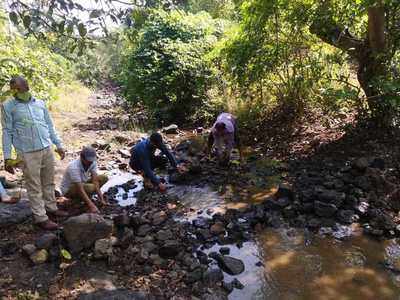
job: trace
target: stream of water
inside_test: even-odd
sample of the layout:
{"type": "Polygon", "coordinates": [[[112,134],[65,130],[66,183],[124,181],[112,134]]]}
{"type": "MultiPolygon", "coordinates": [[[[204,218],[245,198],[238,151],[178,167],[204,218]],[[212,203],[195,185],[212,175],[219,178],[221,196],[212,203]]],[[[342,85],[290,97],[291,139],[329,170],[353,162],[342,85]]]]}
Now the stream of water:
{"type": "MultiPolygon", "coordinates": [[[[350,236],[343,239],[335,239],[331,234],[328,238],[322,234],[312,234],[307,231],[292,228],[276,229],[271,228],[258,233],[255,241],[245,243],[239,248],[235,245],[230,245],[230,256],[241,259],[245,264],[245,271],[236,277],[245,285],[242,290],[235,289],[229,296],[229,300],[260,299],[333,299],[337,300],[356,299],[400,299],[400,273],[392,271],[385,267],[384,263],[400,268],[400,246],[396,240],[378,241],[369,238],[356,229],[343,228],[346,236],[350,231],[350,236]]],[[[171,186],[168,193],[179,197],[182,204],[194,210],[181,218],[191,220],[200,215],[208,217],[214,212],[221,211],[232,205],[223,201],[216,192],[209,187],[171,186]]],[[[135,193],[143,187],[140,182],[135,190],[129,191],[128,196],[124,195],[123,189],[117,198],[121,206],[135,204],[135,193]]],[[[133,175],[115,173],[103,191],[116,184],[121,184],[132,179],[138,179],[133,175]]],[[[224,273],[225,281],[230,282],[234,277],[224,273]]],[[[218,251],[221,246],[216,245],[206,252],[218,251]]]]}

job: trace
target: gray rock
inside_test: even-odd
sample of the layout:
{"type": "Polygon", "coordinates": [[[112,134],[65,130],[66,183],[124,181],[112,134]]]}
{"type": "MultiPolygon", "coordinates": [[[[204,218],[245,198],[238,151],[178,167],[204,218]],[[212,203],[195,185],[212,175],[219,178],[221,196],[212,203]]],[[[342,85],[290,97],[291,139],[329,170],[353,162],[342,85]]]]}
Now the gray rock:
{"type": "Polygon", "coordinates": [[[370,167],[373,168],[377,168],[383,170],[385,167],[385,163],[384,159],[380,158],[376,158],[371,162],[370,167]]]}
{"type": "Polygon", "coordinates": [[[33,244],[27,244],[23,246],[22,249],[25,254],[29,256],[33,254],[37,249],[35,245],[33,244]]]}
{"type": "Polygon", "coordinates": [[[113,244],[113,240],[109,238],[105,238],[107,239],[100,239],[95,242],[94,253],[94,257],[98,259],[102,258],[106,258],[111,256],[113,252],[113,247],[112,249],[113,244]]]}
{"type": "Polygon", "coordinates": [[[157,249],[158,247],[157,245],[150,241],[149,241],[147,242],[146,242],[142,244],[142,248],[146,250],[149,253],[151,253],[157,249]]]}
{"type": "Polygon", "coordinates": [[[142,236],[142,237],[147,235],[152,229],[152,227],[150,225],[146,224],[142,225],[138,228],[137,234],[138,236],[142,236]]]}
{"type": "Polygon", "coordinates": [[[230,248],[228,247],[221,247],[219,250],[219,252],[223,255],[229,255],[230,251],[230,248]]]}
{"type": "Polygon", "coordinates": [[[167,240],[172,239],[173,235],[171,231],[169,230],[161,230],[157,232],[156,236],[157,240],[163,241],[167,240]]]}
{"type": "Polygon", "coordinates": [[[52,247],[57,239],[57,236],[53,233],[47,233],[40,236],[40,237],[36,239],[35,244],[35,246],[39,249],[47,249],[47,250],[52,247]]]}
{"type": "Polygon", "coordinates": [[[209,256],[217,261],[219,266],[222,270],[230,275],[237,275],[243,272],[245,268],[244,264],[241,260],[234,258],[230,256],[224,256],[218,253],[210,253],[209,256]]]}
{"type": "Polygon", "coordinates": [[[148,295],[142,292],[133,291],[126,289],[117,289],[113,290],[101,290],[95,291],[91,293],[86,293],[79,295],[77,299],[80,300],[148,300],[150,299],[148,295]]]}
{"type": "Polygon", "coordinates": [[[136,258],[136,260],[139,264],[143,264],[147,261],[149,260],[149,254],[145,249],[141,248],[135,258],[136,258]]]}
{"type": "Polygon", "coordinates": [[[354,212],[353,210],[339,210],[337,214],[337,217],[339,221],[346,224],[350,224],[354,222],[358,221],[358,217],[354,212]]]}
{"type": "Polygon", "coordinates": [[[215,267],[207,270],[203,275],[203,279],[206,283],[208,285],[214,285],[220,282],[224,279],[224,277],[223,273],[220,268],[215,268],[215,267]]]}
{"type": "Polygon", "coordinates": [[[168,126],[161,129],[163,130],[160,130],[164,133],[169,134],[177,134],[178,132],[178,125],[174,124],[172,124],[168,126]]]}
{"type": "Polygon", "coordinates": [[[275,195],[276,198],[288,198],[289,200],[293,200],[294,198],[294,194],[292,186],[288,185],[290,184],[281,183],[279,186],[278,190],[275,195]]]}
{"type": "Polygon", "coordinates": [[[343,203],[346,197],[346,194],[341,192],[338,192],[334,190],[324,190],[323,192],[318,195],[319,200],[323,202],[334,204],[336,207],[340,207],[343,203]]]}
{"type": "Polygon", "coordinates": [[[82,214],[82,215],[70,218],[64,223],[64,231],[65,237],[68,243],[70,250],[75,253],[87,248],[91,247],[96,241],[100,239],[107,238],[111,235],[113,228],[113,222],[106,220],[97,214],[82,214]]]}
{"type": "Polygon", "coordinates": [[[22,200],[15,204],[10,204],[0,203],[0,228],[5,227],[12,225],[21,223],[25,221],[33,215],[31,210],[29,201],[25,200],[22,200]]]}
{"type": "Polygon", "coordinates": [[[315,201],[314,204],[314,208],[317,215],[321,217],[328,217],[332,216],[336,213],[337,209],[337,207],[333,204],[323,202],[319,201],[315,201]]]}
{"type": "Polygon", "coordinates": [[[167,214],[163,211],[162,211],[155,213],[153,216],[152,221],[153,225],[157,226],[161,224],[167,219],[167,214]]]}
{"type": "Polygon", "coordinates": [[[203,276],[203,273],[201,269],[199,268],[187,274],[186,281],[186,282],[190,284],[191,283],[197,282],[201,280],[203,276]]]}
{"type": "Polygon", "coordinates": [[[363,172],[368,168],[369,164],[368,158],[362,157],[357,159],[352,163],[352,167],[357,170],[361,172],[363,172]]]}
{"type": "Polygon", "coordinates": [[[233,287],[237,289],[243,289],[244,287],[244,286],[236,277],[232,282],[233,287]]]}
{"type": "Polygon", "coordinates": [[[160,247],[159,251],[159,255],[164,258],[173,258],[178,255],[181,250],[181,246],[180,245],[177,241],[172,240],[170,241],[166,241],[162,247],[160,247]]]}

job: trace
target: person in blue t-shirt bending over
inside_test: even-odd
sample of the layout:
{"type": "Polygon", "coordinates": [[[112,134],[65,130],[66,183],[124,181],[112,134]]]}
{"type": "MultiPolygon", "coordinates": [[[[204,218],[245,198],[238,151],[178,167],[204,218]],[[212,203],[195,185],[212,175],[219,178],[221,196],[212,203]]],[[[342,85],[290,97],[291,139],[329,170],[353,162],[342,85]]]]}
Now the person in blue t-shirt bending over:
{"type": "Polygon", "coordinates": [[[131,149],[131,156],[129,164],[132,169],[140,174],[144,177],[145,185],[149,187],[157,186],[161,192],[166,192],[166,185],[158,176],[154,174],[154,168],[165,166],[166,162],[165,155],[168,159],[173,168],[179,172],[184,172],[184,167],[178,164],[174,156],[167,148],[160,133],[153,133],[150,137],[139,142],[131,149]],[[163,155],[156,156],[155,152],[158,148],[163,155]]]}

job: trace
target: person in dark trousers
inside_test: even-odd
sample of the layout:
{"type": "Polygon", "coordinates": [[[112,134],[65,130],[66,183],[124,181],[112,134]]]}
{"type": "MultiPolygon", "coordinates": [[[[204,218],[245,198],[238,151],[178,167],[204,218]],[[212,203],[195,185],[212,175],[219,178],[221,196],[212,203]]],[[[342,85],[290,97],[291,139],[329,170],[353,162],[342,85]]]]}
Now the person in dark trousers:
{"type": "Polygon", "coordinates": [[[174,169],[179,172],[183,172],[184,170],[183,166],[179,165],[171,152],[167,148],[160,133],[153,133],[150,137],[139,142],[131,149],[131,156],[129,164],[132,169],[144,177],[145,186],[150,187],[158,187],[161,193],[166,191],[166,184],[154,173],[154,169],[165,166],[166,162],[165,155],[174,169]],[[162,155],[155,156],[155,152],[158,148],[161,151],[162,155]]]}

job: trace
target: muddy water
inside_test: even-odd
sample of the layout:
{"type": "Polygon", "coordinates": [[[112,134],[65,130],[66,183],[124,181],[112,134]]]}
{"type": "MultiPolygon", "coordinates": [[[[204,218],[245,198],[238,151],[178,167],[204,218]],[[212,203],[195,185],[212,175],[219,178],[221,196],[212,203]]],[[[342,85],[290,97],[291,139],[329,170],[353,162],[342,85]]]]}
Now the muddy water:
{"type": "MultiPolygon", "coordinates": [[[[400,273],[393,269],[400,269],[400,246],[395,240],[385,241],[376,241],[362,235],[358,229],[344,227],[333,233],[326,229],[324,234],[329,233],[329,237],[319,234],[313,234],[307,231],[290,228],[282,229],[268,229],[262,232],[258,233],[255,241],[245,243],[239,248],[235,245],[230,246],[230,255],[240,259],[245,263],[245,272],[234,277],[224,273],[225,281],[229,282],[235,278],[239,279],[245,286],[242,290],[235,289],[229,296],[229,300],[266,299],[327,299],[343,300],[352,299],[400,299],[400,273]],[[336,235],[344,240],[334,239],[336,235]],[[386,263],[390,268],[385,267],[386,263]]],[[[190,221],[198,216],[210,217],[214,212],[223,212],[226,208],[245,206],[247,202],[231,203],[224,202],[217,192],[206,186],[201,187],[185,186],[170,186],[168,193],[179,197],[182,204],[194,210],[179,218],[190,221]]],[[[120,185],[132,179],[139,179],[134,175],[117,171],[111,174],[111,179],[107,185],[103,187],[104,191],[115,185],[120,185]]],[[[126,193],[122,188],[116,197],[120,205],[130,205],[136,202],[135,193],[143,187],[140,181],[137,188],[126,193]]],[[[205,252],[218,251],[220,246],[216,245],[205,252]]]]}
{"type": "MultiPolygon", "coordinates": [[[[230,255],[240,259],[245,263],[246,268],[244,272],[236,277],[245,285],[244,289],[240,290],[235,289],[229,296],[229,300],[260,299],[344,299],[400,299],[400,273],[393,272],[384,266],[385,262],[393,266],[400,267],[400,245],[395,241],[379,241],[373,240],[361,234],[360,230],[348,228],[343,228],[329,237],[319,234],[313,234],[307,231],[290,228],[286,229],[268,229],[258,234],[255,242],[246,242],[240,249],[235,245],[230,246],[231,251],[230,255]],[[336,239],[332,236],[342,237],[351,234],[342,240],[336,239]]],[[[206,210],[221,211],[232,205],[220,199],[217,193],[206,187],[191,187],[185,186],[171,188],[169,192],[178,195],[184,205],[201,210],[204,217],[206,210]]],[[[234,277],[224,273],[225,281],[230,282],[234,277]]],[[[206,252],[218,251],[220,246],[216,245],[206,252]]],[[[187,219],[192,219],[194,215],[187,215],[187,219]]],[[[241,204],[235,202],[235,207],[241,204]]]]}

